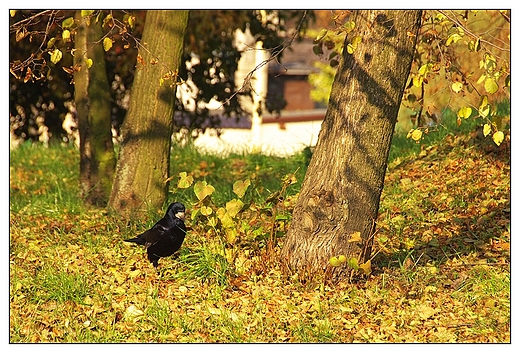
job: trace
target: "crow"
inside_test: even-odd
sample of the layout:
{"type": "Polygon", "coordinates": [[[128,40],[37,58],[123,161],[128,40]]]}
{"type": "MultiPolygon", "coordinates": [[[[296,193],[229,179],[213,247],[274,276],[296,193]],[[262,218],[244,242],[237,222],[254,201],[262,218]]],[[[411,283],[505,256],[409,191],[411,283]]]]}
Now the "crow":
{"type": "Polygon", "coordinates": [[[186,227],[184,223],[185,217],[185,207],[181,202],[176,202],[169,205],[164,217],[156,223],[153,227],[136,237],[131,239],[127,239],[123,241],[134,243],[145,246],[148,258],[154,267],[158,267],[158,260],[162,257],[172,256],[181,246],[185,237],[186,231],[186,227]]]}

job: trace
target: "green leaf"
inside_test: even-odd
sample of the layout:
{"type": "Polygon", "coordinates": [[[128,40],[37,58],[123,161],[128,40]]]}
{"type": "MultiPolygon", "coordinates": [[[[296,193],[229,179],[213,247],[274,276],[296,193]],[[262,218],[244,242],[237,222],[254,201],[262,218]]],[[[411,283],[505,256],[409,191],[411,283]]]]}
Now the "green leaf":
{"type": "Polygon", "coordinates": [[[350,258],[349,260],[348,258],[347,264],[349,267],[355,270],[357,270],[359,269],[358,260],[355,258],[350,258]]]}
{"type": "Polygon", "coordinates": [[[90,16],[90,15],[94,13],[94,10],[81,10],[81,16],[84,17],[90,16]]]}
{"type": "Polygon", "coordinates": [[[329,264],[334,267],[336,267],[340,266],[342,262],[338,259],[339,258],[334,256],[329,259],[329,264]]]}
{"type": "Polygon", "coordinates": [[[67,29],[73,27],[75,23],[73,17],[70,17],[66,19],[62,22],[62,27],[63,29],[67,29]]]}
{"type": "Polygon", "coordinates": [[[487,93],[493,94],[497,92],[499,87],[496,81],[492,78],[488,78],[485,80],[484,87],[487,93]]]}
{"type": "Polygon", "coordinates": [[[244,181],[239,181],[241,180],[236,181],[233,185],[233,192],[240,198],[242,198],[250,185],[251,185],[251,183],[249,179],[245,179],[244,181]]]}
{"type": "Polygon", "coordinates": [[[319,55],[318,56],[323,54],[324,53],[323,51],[322,44],[321,42],[313,46],[313,51],[315,55],[319,55]]]}
{"type": "Polygon", "coordinates": [[[60,50],[56,48],[53,52],[50,53],[50,59],[52,63],[57,64],[61,59],[63,55],[61,51],[60,50]]]}
{"type": "Polygon", "coordinates": [[[180,179],[179,179],[177,187],[181,189],[185,189],[190,187],[192,184],[194,180],[192,176],[187,174],[186,172],[180,172],[179,175],[180,179]]]}
{"type": "Polygon", "coordinates": [[[198,181],[194,186],[194,192],[196,196],[199,200],[200,201],[204,200],[206,197],[211,195],[215,190],[214,186],[208,185],[206,181],[198,181]]]}
{"type": "Polygon", "coordinates": [[[461,108],[460,108],[457,114],[458,117],[466,119],[470,117],[472,113],[472,108],[470,107],[463,107],[461,108]]]}
{"type": "Polygon", "coordinates": [[[107,37],[105,37],[103,41],[103,47],[105,52],[107,52],[112,47],[112,43],[113,44],[111,39],[107,37]]]}

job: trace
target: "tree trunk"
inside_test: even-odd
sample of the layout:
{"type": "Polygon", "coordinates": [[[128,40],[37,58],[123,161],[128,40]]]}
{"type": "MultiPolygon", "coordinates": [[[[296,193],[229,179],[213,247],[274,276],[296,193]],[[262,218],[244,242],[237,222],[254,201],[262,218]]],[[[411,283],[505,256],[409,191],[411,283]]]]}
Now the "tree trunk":
{"type": "Polygon", "coordinates": [[[105,62],[105,53],[100,41],[103,35],[101,23],[91,19],[90,25],[86,25],[86,19],[81,16],[81,11],[77,11],[75,16],[79,23],[76,36],[75,46],[74,63],[80,65],[80,70],[74,73],[75,91],[75,101],[78,120],[80,140],[80,188],[82,197],[88,202],[100,206],[106,206],[110,194],[115,167],[115,155],[112,142],[111,123],[111,100],[105,62]],[[92,60],[92,66],[88,68],[86,62],[87,58],[92,60]]]}
{"type": "Polygon", "coordinates": [[[127,217],[150,208],[156,209],[162,207],[167,198],[171,139],[173,124],[174,105],[177,79],[175,75],[180,65],[183,48],[183,40],[188,17],[188,11],[157,10],[147,12],[146,20],[141,43],[143,46],[139,48],[138,66],[132,87],[129,110],[121,128],[122,142],[116,169],[116,174],[108,207],[127,217]]]}
{"type": "Polygon", "coordinates": [[[421,19],[421,11],[356,11],[352,18],[355,23],[355,29],[347,35],[341,60],[333,85],[327,112],[320,133],[315,151],[306,174],[282,251],[282,262],[289,273],[298,273],[301,279],[323,275],[335,282],[346,278],[355,266],[348,261],[331,265],[330,258],[344,255],[346,259],[356,259],[357,263],[369,265],[372,243],[392,136],[402,96],[412,63],[416,38],[421,19]],[[352,54],[347,53],[347,46],[357,35],[362,38],[352,54]],[[358,231],[361,239],[356,241],[358,231]]]}

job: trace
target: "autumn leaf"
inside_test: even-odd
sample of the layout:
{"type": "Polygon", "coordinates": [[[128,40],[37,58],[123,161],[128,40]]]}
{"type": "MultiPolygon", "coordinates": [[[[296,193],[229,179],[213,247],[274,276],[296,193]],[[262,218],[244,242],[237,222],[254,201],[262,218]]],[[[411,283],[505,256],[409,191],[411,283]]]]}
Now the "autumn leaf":
{"type": "Polygon", "coordinates": [[[88,68],[92,67],[93,64],[93,60],[90,58],[86,58],[85,61],[86,67],[88,68]]]}
{"type": "Polygon", "coordinates": [[[492,137],[493,140],[497,146],[500,146],[504,139],[504,133],[502,131],[498,131],[494,133],[492,137]]]}
{"type": "Polygon", "coordinates": [[[339,257],[334,256],[329,259],[329,264],[334,267],[336,267],[340,266],[342,262],[337,258],[339,257]]]}
{"type": "Polygon", "coordinates": [[[483,130],[483,134],[485,137],[489,135],[490,134],[492,129],[491,130],[491,125],[486,123],[485,125],[484,123],[483,130]]]}
{"type": "Polygon", "coordinates": [[[194,181],[193,176],[187,174],[187,172],[180,172],[179,174],[179,178],[180,178],[178,182],[177,187],[181,189],[185,189],[190,187],[194,181]]]}
{"type": "Polygon", "coordinates": [[[251,183],[249,179],[245,179],[244,181],[239,181],[241,180],[236,181],[233,185],[233,192],[240,198],[242,198],[250,185],[251,185],[251,183]]]}
{"type": "Polygon", "coordinates": [[[199,200],[200,201],[204,200],[206,197],[211,195],[215,190],[215,188],[207,183],[206,181],[198,181],[194,186],[194,192],[196,196],[199,200]]]}
{"type": "Polygon", "coordinates": [[[65,41],[69,41],[70,39],[70,35],[71,37],[70,31],[66,29],[62,33],[62,39],[65,41]]]}
{"type": "Polygon", "coordinates": [[[361,234],[362,233],[358,231],[351,234],[350,237],[348,241],[349,243],[354,242],[358,242],[362,241],[361,234]]]}
{"type": "Polygon", "coordinates": [[[235,217],[242,208],[244,204],[241,200],[238,199],[234,199],[226,203],[226,210],[230,217],[235,217]]]}
{"type": "Polygon", "coordinates": [[[422,131],[417,129],[415,130],[411,133],[411,138],[416,141],[419,141],[422,137],[422,131]]]}
{"type": "Polygon", "coordinates": [[[57,64],[61,59],[63,55],[61,51],[60,50],[56,48],[55,50],[50,53],[50,59],[52,63],[57,64]]]}
{"type": "Polygon", "coordinates": [[[200,213],[205,216],[207,216],[211,215],[213,211],[211,207],[207,207],[203,205],[200,209],[200,213]]]}
{"type": "Polygon", "coordinates": [[[109,37],[105,37],[103,41],[103,47],[105,52],[109,51],[112,46],[113,42],[112,41],[109,37]]]}
{"type": "Polygon", "coordinates": [[[470,117],[472,113],[472,108],[470,107],[463,107],[461,108],[460,108],[457,114],[458,117],[466,119],[470,117]]]}
{"type": "Polygon", "coordinates": [[[364,263],[359,265],[359,269],[361,269],[365,275],[369,275],[371,272],[371,261],[369,260],[364,263]]]}
{"type": "Polygon", "coordinates": [[[463,86],[463,84],[459,82],[454,82],[451,87],[454,92],[458,93],[462,90],[463,86]]]}
{"type": "Polygon", "coordinates": [[[497,83],[494,78],[489,77],[485,80],[484,85],[485,91],[491,94],[493,94],[497,92],[499,88],[497,83]]]}

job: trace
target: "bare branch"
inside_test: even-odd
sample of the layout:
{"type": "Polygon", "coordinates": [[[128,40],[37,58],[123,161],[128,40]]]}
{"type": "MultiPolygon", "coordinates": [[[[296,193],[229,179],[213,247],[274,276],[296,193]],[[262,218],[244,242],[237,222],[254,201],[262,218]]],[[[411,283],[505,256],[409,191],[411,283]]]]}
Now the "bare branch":
{"type": "Polygon", "coordinates": [[[226,101],[222,103],[221,107],[230,102],[232,98],[236,96],[237,94],[246,90],[246,88],[251,87],[251,80],[255,72],[270,62],[274,60],[278,61],[278,57],[286,48],[290,46],[298,34],[305,18],[307,14],[307,10],[305,10],[298,24],[292,37],[286,40],[279,45],[273,48],[263,50],[270,50],[271,52],[270,57],[259,64],[250,72],[245,76],[244,81],[241,87],[229,97],[226,101]]]}

